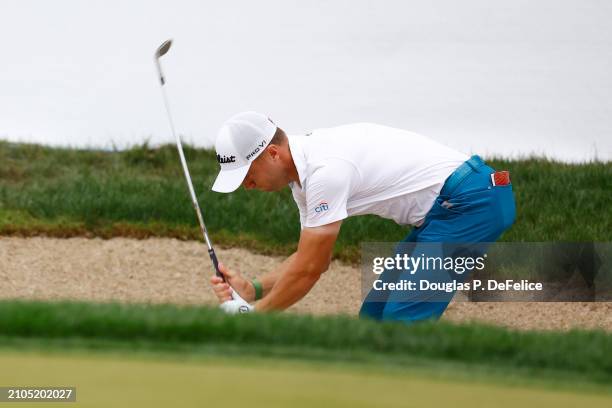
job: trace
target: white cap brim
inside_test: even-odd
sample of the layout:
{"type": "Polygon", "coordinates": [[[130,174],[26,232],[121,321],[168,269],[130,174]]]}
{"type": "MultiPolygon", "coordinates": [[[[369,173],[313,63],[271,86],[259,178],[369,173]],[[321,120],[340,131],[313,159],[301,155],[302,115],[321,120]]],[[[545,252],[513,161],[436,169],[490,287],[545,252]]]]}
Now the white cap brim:
{"type": "Polygon", "coordinates": [[[248,165],[229,170],[221,170],[218,175],[212,187],[212,191],[223,193],[229,193],[234,191],[239,188],[246,176],[250,167],[250,162],[248,165]]]}

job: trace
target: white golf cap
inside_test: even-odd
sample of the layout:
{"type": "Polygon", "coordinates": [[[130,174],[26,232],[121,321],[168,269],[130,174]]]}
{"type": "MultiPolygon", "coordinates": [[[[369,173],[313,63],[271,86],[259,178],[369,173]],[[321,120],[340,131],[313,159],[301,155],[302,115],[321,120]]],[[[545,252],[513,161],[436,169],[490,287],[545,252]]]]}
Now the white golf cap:
{"type": "Polygon", "coordinates": [[[267,116],[256,112],[242,112],[233,116],[223,124],[217,135],[215,146],[218,161],[221,169],[212,187],[212,191],[227,193],[234,191],[241,185],[252,163],[265,149],[276,132],[277,127],[267,116]]]}

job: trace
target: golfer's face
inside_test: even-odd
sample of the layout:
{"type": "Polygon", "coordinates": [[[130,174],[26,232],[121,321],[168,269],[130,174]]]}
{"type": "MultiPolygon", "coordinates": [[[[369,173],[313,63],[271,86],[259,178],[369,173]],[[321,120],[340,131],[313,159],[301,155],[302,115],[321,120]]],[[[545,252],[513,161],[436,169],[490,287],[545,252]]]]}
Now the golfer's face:
{"type": "Polygon", "coordinates": [[[270,183],[266,176],[265,165],[261,163],[261,157],[256,158],[249,169],[249,171],[241,184],[248,190],[252,190],[254,189],[264,191],[271,191],[270,187],[270,183]]]}
{"type": "Polygon", "coordinates": [[[254,189],[262,191],[276,191],[283,187],[278,185],[278,168],[274,165],[274,161],[269,159],[269,158],[265,151],[261,156],[254,160],[250,167],[248,172],[242,184],[247,190],[254,189]]]}

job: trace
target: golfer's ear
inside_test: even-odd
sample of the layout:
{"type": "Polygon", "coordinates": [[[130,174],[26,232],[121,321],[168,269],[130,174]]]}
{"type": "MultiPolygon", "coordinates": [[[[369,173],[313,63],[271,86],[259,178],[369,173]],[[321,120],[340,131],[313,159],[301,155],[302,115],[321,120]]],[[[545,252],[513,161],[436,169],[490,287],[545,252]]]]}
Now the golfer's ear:
{"type": "Polygon", "coordinates": [[[266,150],[271,158],[277,158],[279,155],[279,148],[278,146],[274,144],[270,144],[267,148],[266,150]]]}

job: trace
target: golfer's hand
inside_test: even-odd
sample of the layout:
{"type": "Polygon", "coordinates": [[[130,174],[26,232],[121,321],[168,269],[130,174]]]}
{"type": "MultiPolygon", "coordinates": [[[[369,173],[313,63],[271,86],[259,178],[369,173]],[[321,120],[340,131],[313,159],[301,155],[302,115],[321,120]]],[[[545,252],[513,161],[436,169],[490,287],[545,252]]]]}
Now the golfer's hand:
{"type": "Polygon", "coordinates": [[[253,301],[255,297],[254,289],[252,284],[241,276],[239,273],[231,271],[223,264],[219,262],[219,269],[227,281],[225,283],[222,278],[215,275],[211,277],[210,281],[214,292],[220,303],[232,300],[232,289],[240,295],[244,299],[248,301],[253,301]]]}
{"type": "Polygon", "coordinates": [[[232,314],[236,314],[249,313],[254,311],[255,307],[251,305],[243,299],[235,292],[232,293],[233,299],[224,302],[219,306],[225,313],[232,314]]]}

